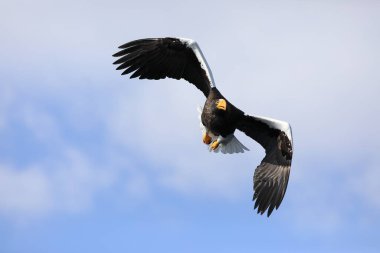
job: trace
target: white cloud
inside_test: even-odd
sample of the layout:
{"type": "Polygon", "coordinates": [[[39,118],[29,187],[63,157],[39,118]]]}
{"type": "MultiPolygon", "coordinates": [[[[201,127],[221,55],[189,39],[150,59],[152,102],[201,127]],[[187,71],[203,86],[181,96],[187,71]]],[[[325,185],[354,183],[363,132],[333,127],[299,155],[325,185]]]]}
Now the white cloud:
{"type": "Polygon", "coordinates": [[[111,168],[112,169],[100,168],[95,164],[90,162],[84,155],[77,150],[73,149],[69,149],[65,152],[63,161],[55,162],[55,170],[50,179],[55,184],[53,189],[57,201],[56,204],[57,208],[70,211],[80,211],[87,208],[91,205],[96,193],[101,190],[110,186],[114,181],[116,176],[115,169],[111,168]]]}
{"type": "Polygon", "coordinates": [[[222,198],[228,200],[252,199],[252,183],[253,170],[258,162],[258,157],[252,152],[232,156],[228,155],[210,153],[201,143],[197,150],[185,151],[181,154],[177,154],[175,159],[168,165],[173,169],[168,170],[161,175],[160,182],[163,186],[173,189],[179,193],[200,198],[222,198]]]}
{"type": "Polygon", "coordinates": [[[27,168],[23,170],[16,169],[5,165],[0,165],[0,211],[8,215],[16,214],[17,215],[30,213],[34,214],[37,213],[44,213],[52,209],[51,182],[44,172],[40,168],[34,167],[27,168]]]}
{"type": "Polygon", "coordinates": [[[88,209],[93,203],[96,193],[109,187],[115,180],[116,173],[114,169],[105,169],[90,163],[86,157],[77,150],[68,147],[59,159],[52,161],[41,162],[37,165],[23,168],[23,167],[18,168],[5,165],[0,165],[0,212],[13,219],[20,220],[44,216],[56,211],[73,212],[80,212],[88,209]]]}
{"type": "Polygon", "coordinates": [[[60,130],[57,121],[52,114],[47,112],[41,108],[35,108],[39,105],[26,103],[21,105],[23,107],[17,110],[18,114],[16,117],[20,117],[17,120],[30,130],[32,134],[38,141],[45,142],[62,142],[60,134],[60,130]]]}
{"type": "Polygon", "coordinates": [[[13,99],[14,101],[14,96],[12,87],[9,86],[11,85],[2,84],[0,87],[0,130],[6,126],[8,114],[10,110],[10,106],[12,102],[13,99]]]}
{"type": "Polygon", "coordinates": [[[377,162],[373,162],[366,166],[359,168],[357,172],[353,174],[353,176],[349,182],[352,186],[352,190],[356,195],[360,197],[362,201],[372,208],[378,211],[376,212],[380,214],[380,185],[379,181],[380,177],[380,170],[377,162]]]}
{"type": "MultiPolygon", "coordinates": [[[[286,198],[303,220],[317,219],[326,221],[319,226],[327,229],[340,224],[339,203],[346,205],[346,201],[330,194],[331,175],[324,171],[311,172],[319,161],[308,154],[319,154],[319,158],[351,160],[360,153],[371,159],[377,156],[380,122],[375,116],[380,114],[378,99],[380,75],[377,69],[379,56],[377,27],[379,11],[368,3],[329,1],[325,3],[294,3],[245,2],[240,8],[224,3],[215,7],[217,11],[199,10],[197,4],[189,5],[186,14],[172,23],[174,14],[163,3],[148,9],[142,2],[133,8],[122,8],[122,3],[106,8],[99,2],[83,19],[85,0],[72,8],[70,1],[56,4],[37,2],[21,10],[9,2],[2,9],[0,26],[7,34],[0,50],[4,58],[2,70],[8,84],[0,86],[0,130],[7,126],[11,119],[27,127],[32,135],[43,143],[54,142],[58,146],[56,157],[22,166],[6,165],[1,166],[0,209],[3,213],[22,212],[81,211],[92,205],[97,192],[122,184],[129,196],[148,198],[153,187],[166,187],[180,194],[232,198],[250,198],[253,170],[263,157],[263,151],[248,138],[242,136],[242,140],[252,151],[246,154],[232,157],[209,154],[201,141],[196,108],[204,99],[199,91],[184,81],[152,81],[128,80],[113,69],[111,54],[115,51],[117,44],[142,37],[169,35],[180,35],[197,39],[212,68],[218,86],[233,103],[248,113],[274,117],[292,122],[295,143],[295,168],[292,172],[290,184],[294,191],[289,191],[286,198]],[[86,154],[85,148],[78,148],[81,143],[63,138],[62,131],[80,134],[105,135],[104,159],[114,159],[115,150],[132,151],[142,156],[147,168],[138,172],[133,171],[120,181],[115,180],[121,165],[110,162],[110,171],[98,165],[96,159],[86,154]],[[143,9],[146,16],[157,17],[157,8],[170,15],[161,15],[152,22],[140,22],[138,26],[129,26],[126,33],[124,24],[131,24],[143,9]],[[323,207],[332,201],[337,203],[327,214],[323,207]],[[199,11],[201,19],[193,19],[194,11],[199,11]],[[51,104],[59,108],[59,113],[50,109],[51,104]],[[298,167],[297,161],[311,160],[298,167]],[[28,191],[20,191],[20,185],[24,185],[28,191]],[[101,17],[95,13],[101,9],[101,17]]],[[[370,166],[357,180],[356,184],[340,182],[341,191],[356,192],[368,204],[379,207],[376,166],[370,166]]],[[[346,178],[355,168],[349,167],[338,172],[346,178]]],[[[121,163],[129,159],[126,153],[121,163]]]]}
{"type": "Polygon", "coordinates": [[[135,201],[140,200],[146,200],[149,196],[150,198],[151,190],[151,183],[144,173],[135,173],[130,175],[129,175],[125,183],[125,188],[127,196],[135,201]]]}
{"type": "MultiPolygon", "coordinates": [[[[349,192],[350,186],[346,184],[345,180],[336,180],[323,168],[316,167],[308,164],[309,167],[297,167],[292,169],[303,170],[303,172],[293,170],[290,179],[290,183],[284,200],[286,207],[284,211],[290,223],[295,226],[294,228],[299,231],[310,230],[318,233],[327,234],[334,234],[347,220],[347,213],[343,211],[347,206],[348,203],[346,198],[342,197],[349,192]]],[[[331,171],[335,168],[329,168],[331,171]]]]}

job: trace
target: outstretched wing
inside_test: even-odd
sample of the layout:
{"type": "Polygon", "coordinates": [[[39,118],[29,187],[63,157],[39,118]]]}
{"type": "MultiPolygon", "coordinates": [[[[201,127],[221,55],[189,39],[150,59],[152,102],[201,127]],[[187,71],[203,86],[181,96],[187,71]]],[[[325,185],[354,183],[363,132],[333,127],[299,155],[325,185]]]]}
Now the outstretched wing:
{"type": "Polygon", "coordinates": [[[266,155],[257,168],[256,168],[253,179],[254,183],[254,191],[253,200],[256,200],[254,208],[258,208],[258,213],[262,214],[268,209],[267,216],[269,217],[273,210],[279,207],[285,194],[288,183],[292,158],[293,152],[293,143],[292,139],[291,128],[289,124],[285,122],[277,120],[261,117],[256,117],[245,115],[238,125],[238,129],[259,143],[266,150],[266,155]]]}
{"type": "Polygon", "coordinates": [[[119,47],[122,50],[112,55],[115,57],[121,57],[113,63],[119,65],[116,70],[123,70],[122,75],[128,74],[134,72],[130,78],[140,77],[138,79],[163,79],[167,77],[177,79],[184,79],[195,85],[199,89],[203,92],[206,97],[208,96],[210,87],[215,87],[211,71],[199,47],[195,41],[189,39],[175,38],[150,38],[146,39],[141,39],[129,42],[119,47]]]}

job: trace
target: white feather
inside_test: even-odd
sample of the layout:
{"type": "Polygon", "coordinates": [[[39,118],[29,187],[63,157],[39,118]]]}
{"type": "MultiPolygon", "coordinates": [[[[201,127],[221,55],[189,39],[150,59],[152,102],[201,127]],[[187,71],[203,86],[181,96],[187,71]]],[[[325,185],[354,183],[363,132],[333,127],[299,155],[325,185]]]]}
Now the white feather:
{"type": "Polygon", "coordinates": [[[223,154],[244,153],[245,150],[248,151],[250,150],[242,144],[233,134],[232,134],[223,139],[220,144],[219,147],[215,150],[218,151],[220,150],[223,154]]]}
{"type": "Polygon", "coordinates": [[[292,133],[290,124],[284,121],[273,119],[268,117],[256,116],[254,117],[265,123],[271,127],[275,129],[278,129],[284,132],[290,140],[292,145],[293,145],[292,133]]]}
{"type": "Polygon", "coordinates": [[[192,49],[198,60],[202,69],[204,70],[207,76],[210,81],[210,86],[212,87],[216,87],[215,84],[213,76],[210,68],[201,50],[196,41],[192,40],[193,39],[181,38],[177,38],[188,47],[192,49]]]}

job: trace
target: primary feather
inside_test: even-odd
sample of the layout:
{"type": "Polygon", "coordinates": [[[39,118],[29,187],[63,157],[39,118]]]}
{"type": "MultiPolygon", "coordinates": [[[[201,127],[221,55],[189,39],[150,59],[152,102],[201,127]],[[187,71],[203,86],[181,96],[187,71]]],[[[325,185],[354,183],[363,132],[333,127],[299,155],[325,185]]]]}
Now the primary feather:
{"type": "Polygon", "coordinates": [[[196,42],[188,39],[170,38],[153,38],[137,40],[127,43],[118,48],[123,49],[112,56],[116,57],[121,57],[113,63],[118,65],[117,70],[123,70],[122,75],[128,74],[134,72],[130,78],[149,79],[162,79],[167,77],[175,79],[184,79],[195,85],[199,89],[203,92],[207,98],[210,88],[213,82],[207,63],[196,42]]]}

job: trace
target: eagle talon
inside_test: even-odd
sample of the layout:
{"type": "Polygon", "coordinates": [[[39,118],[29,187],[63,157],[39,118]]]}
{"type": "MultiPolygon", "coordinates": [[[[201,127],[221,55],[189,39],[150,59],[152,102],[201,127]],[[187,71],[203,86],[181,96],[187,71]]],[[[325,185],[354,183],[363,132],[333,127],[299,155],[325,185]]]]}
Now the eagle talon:
{"type": "Polygon", "coordinates": [[[218,148],[219,144],[220,144],[218,140],[215,140],[210,146],[211,150],[216,150],[218,148]]]}
{"type": "Polygon", "coordinates": [[[207,144],[208,146],[210,144],[212,139],[211,138],[207,133],[204,133],[203,136],[203,143],[207,144]]]}

